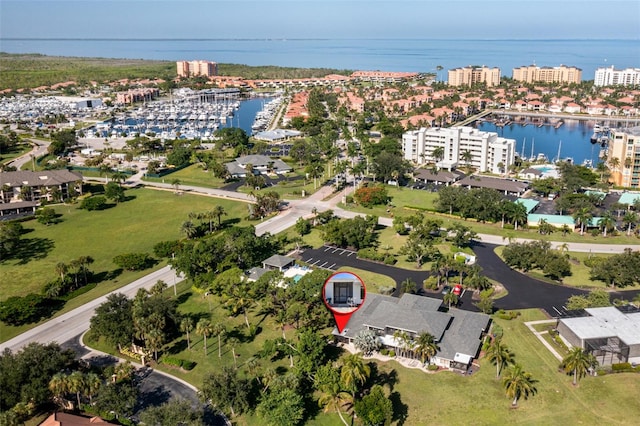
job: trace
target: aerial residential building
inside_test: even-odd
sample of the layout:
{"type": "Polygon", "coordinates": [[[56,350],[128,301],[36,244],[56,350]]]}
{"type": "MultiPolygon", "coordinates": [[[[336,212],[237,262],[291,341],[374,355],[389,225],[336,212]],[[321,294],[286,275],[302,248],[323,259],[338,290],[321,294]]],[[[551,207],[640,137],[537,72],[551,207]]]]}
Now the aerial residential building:
{"type": "Polygon", "coordinates": [[[611,174],[610,178],[616,186],[640,188],[640,126],[622,129],[612,129],[609,136],[607,155],[607,164],[611,165],[611,174]]]}
{"type": "Polygon", "coordinates": [[[594,81],[594,86],[615,86],[613,85],[631,86],[640,85],[640,68],[628,68],[621,70],[617,70],[612,66],[610,67],[603,67],[596,69],[594,81]]]}
{"type": "Polygon", "coordinates": [[[471,86],[476,84],[485,83],[487,87],[496,86],[500,84],[500,69],[496,67],[490,68],[484,66],[480,67],[470,67],[455,68],[448,71],[448,84],[451,86],[471,86]]]}
{"type": "Polygon", "coordinates": [[[515,155],[515,140],[499,137],[497,133],[481,131],[471,127],[464,127],[457,126],[449,128],[426,128],[405,132],[402,138],[402,146],[404,158],[417,164],[435,163],[439,168],[451,170],[461,166],[469,166],[481,172],[487,172],[499,174],[508,169],[514,163],[515,155]],[[442,158],[435,158],[434,153],[438,147],[442,149],[442,158]],[[466,154],[467,150],[470,154],[466,154]]]}
{"type": "Polygon", "coordinates": [[[539,67],[535,65],[528,66],[524,66],[513,69],[513,80],[530,83],[535,82],[544,82],[551,83],[555,82],[564,83],[580,83],[582,70],[579,68],[562,65],[558,67],[539,67]]]}
{"type": "Polygon", "coordinates": [[[197,60],[193,61],[176,61],[177,73],[179,77],[187,77],[200,76],[211,77],[217,75],[217,63],[208,61],[197,60]]]}

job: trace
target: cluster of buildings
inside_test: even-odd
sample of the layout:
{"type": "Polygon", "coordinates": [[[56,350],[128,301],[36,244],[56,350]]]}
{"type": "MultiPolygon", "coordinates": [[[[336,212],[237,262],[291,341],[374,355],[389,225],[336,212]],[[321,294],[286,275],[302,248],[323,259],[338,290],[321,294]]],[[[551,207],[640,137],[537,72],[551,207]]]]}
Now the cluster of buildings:
{"type": "Polygon", "coordinates": [[[402,137],[402,149],[404,158],[418,165],[429,163],[435,163],[439,169],[452,170],[462,166],[469,166],[481,172],[487,172],[497,174],[505,173],[515,161],[515,140],[499,137],[497,133],[481,131],[472,127],[455,126],[450,128],[434,127],[429,128],[425,127],[405,132],[402,137]]]}
{"type": "Polygon", "coordinates": [[[218,72],[217,67],[217,63],[208,61],[200,60],[196,60],[192,61],[177,61],[176,63],[177,73],[178,77],[194,77],[198,76],[211,77],[216,76],[218,72]]]}
{"type": "Polygon", "coordinates": [[[145,102],[150,101],[156,99],[160,94],[160,90],[156,87],[141,87],[139,88],[130,89],[126,91],[118,92],[116,95],[116,103],[121,104],[131,104],[135,102],[145,102]]]}
{"type": "Polygon", "coordinates": [[[73,192],[78,195],[82,194],[82,176],[65,169],[36,172],[30,171],[16,171],[0,173],[0,219],[11,219],[22,216],[26,216],[34,214],[38,206],[44,201],[64,200],[70,197],[73,192]]]}
{"type": "Polygon", "coordinates": [[[640,188],[640,126],[636,127],[610,130],[609,136],[607,142],[607,164],[613,165],[610,178],[616,186],[636,188],[640,188]],[[613,160],[614,158],[618,161],[613,160]]]}
{"type": "MultiPolygon", "coordinates": [[[[582,80],[582,70],[577,67],[562,65],[556,67],[530,65],[513,68],[513,80],[528,83],[548,83],[579,84],[582,80]]],[[[462,86],[472,86],[478,84],[484,84],[488,87],[493,87],[500,84],[500,69],[496,68],[467,66],[448,70],[448,85],[455,87],[462,86]]],[[[629,68],[617,70],[612,66],[598,68],[595,73],[594,85],[599,87],[608,86],[640,86],[640,68],[629,68]]]]}

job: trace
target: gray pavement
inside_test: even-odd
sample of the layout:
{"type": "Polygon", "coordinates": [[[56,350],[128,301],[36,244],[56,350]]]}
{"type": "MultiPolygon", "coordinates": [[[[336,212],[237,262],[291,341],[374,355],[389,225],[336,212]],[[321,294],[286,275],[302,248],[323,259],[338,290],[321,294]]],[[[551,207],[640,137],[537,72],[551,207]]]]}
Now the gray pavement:
{"type": "Polygon", "coordinates": [[[20,170],[23,165],[31,161],[36,158],[40,157],[46,154],[50,143],[49,141],[30,138],[29,141],[33,147],[31,151],[18,157],[7,163],[10,166],[16,167],[17,170],[20,170]]]}

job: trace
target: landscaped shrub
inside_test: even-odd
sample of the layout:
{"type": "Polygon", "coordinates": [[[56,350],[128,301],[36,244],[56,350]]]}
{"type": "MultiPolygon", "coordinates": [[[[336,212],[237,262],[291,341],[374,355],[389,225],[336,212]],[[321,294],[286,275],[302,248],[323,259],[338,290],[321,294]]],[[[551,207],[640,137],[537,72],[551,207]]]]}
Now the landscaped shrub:
{"type": "Polygon", "coordinates": [[[437,277],[433,276],[430,276],[423,281],[423,288],[431,290],[437,290],[439,286],[438,283],[437,277]]]}
{"type": "Polygon", "coordinates": [[[143,270],[152,266],[154,261],[148,254],[144,253],[128,253],[126,254],[122,254],[114,257],[113,262],[118,266],[126,270],[133,271],[139,270],[143,270]]]}
{"type": "Polygon", "coordinates": [[[497,316],[501,319],[507,320],[511,320],[516,318],[519,316],[519,312],[513,311],[508,311],[508,312],[501,309],[497,312],[497,316]]]}
{"type": "Polygon", "coordinates": [[[431,365],[427,365],[429,366],[427,367],[429,371],[435,371],[439,369],[439,367],[438,366],[434,364],[429,364],[431,365]]]}
{"type": "Polygon", "coordinates": [[[365,248],[358,250],[357,255],[359,259],[365,259],[379,262],[383,262],[385,259],[385,255],[382,253],[378,253],[375,248],[365,248]]]}
{"type": "Polygon", "coordinates": [[[162,360],[163,363],[168,365],[172,365],[177,367],[181,367],[183,364],[183,360],[179,359],[180,358],[168,357],[163,357],[162,360]]]}
{"type": "Polygon", "coordinates": [[[187,360],[183,360],[182,364],[182,368],[185,370],[189,371],[193,369],[196,365],[196,362],[187,360]]]}
{"type": "Polygon", "coordinates": [[[612,368],[613,372],[631,372],[635,371],[631,364],[627,362],[628,363],[622,363],[612,364],[612,368]]]}
{"type": "Polygon", "coordinates": [[[389,350],[387,355],[390,357],[392,357],[392,358],[396,356],[396,355],[395,351],[391,350],[389,350]]]}
{"type": "Polygon", "coordinates": [[[99,210],[103,210],[107,205],[107,200],[105,196],[93,196],[88,198],[83,199],[79,207],[80,209],[84,209],[90,211],[99,210]]]}
{"type": "Polygon", "coordinates": [[[171,240],[169,241],[162,241],[154,245],[153,250],[154,254],[158,257],[163,258],[171,258],[173,254],[177,253],[180,249],[182,244],[179,240],[171,240]]]}
{"type": "Polygon", "coordinates": [[[384,259],[384,263],[387,265],[394,265],[397,261],[397,259],[392,255],[387,255],[384,259]]]}
{"type": "Polygon", "coordinates": [[[379,349],[381,350],[379,351],[381,355],[387,356],[389,351],[389,350],[385,348],[381,348],[383,349],[379,349]]]}
{"type": "Polygon", "coordinates": [[[369,186],[367,185],[357,189],[354,194],[355,200],[361,205],[365,207],[371,207],[375,205],[383,205],[388,202],[389,198],[386,188],[382,185],[369,186]]]}

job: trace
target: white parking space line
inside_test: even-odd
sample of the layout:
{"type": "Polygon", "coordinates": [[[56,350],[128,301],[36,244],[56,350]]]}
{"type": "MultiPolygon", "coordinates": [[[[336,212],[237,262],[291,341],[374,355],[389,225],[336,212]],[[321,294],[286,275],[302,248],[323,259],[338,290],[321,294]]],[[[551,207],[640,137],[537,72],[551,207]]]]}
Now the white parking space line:
{"type": "Polygon", "coordinates": [[[340,250],[341,249],[337,248],[331,253],[334,253],[340,250]]]}
{"type": "Polygon", "coordinates": [[[346,256],[348,257],[352,255],[353,254],[355,253],[353,252],[348,252],[350,253],[346,256]]]}
{"type": "Polygon", "coordinates": [[[320,266],[321,268],[325,268],[323,267],[329,262],[325,262],[321,265],[320,266]]]}
{"type": "Polygon", "coordinates": [[[325,252],[326,252],[332,249],[332,247],[328,247],[328,245],[324,251],[325,252]]]}
{"type": "Polygon", "coordinates": [[[316,261],[311,264],[312,266],[316,266],[321,260],[318,260],[316,261]]]}
{"type": "Polygon", "coordinates": [[[304,262],[309,263],[313,260],[313,257],[308,258],[310,259],[305,260],[303,259],[304,262]]]}
{"type": "Polygon", "coordinates": [[[557,310],[555,306],[552,306],[552,308],[559,314],[557,315],[562,315],[562,314],[558,309],[557,310]]]}
{"type": "Polygon", "coordinates": [[[333,269],[333,267],[337,264],[333,263],[332,265],[327,268],[329,269],[333,269]]]}

